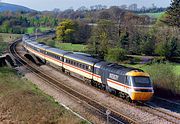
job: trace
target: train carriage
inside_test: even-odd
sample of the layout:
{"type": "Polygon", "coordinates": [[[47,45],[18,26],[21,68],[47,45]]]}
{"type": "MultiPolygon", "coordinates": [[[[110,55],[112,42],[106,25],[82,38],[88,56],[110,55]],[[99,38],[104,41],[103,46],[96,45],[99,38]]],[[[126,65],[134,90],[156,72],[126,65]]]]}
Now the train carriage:
{"type": "Polygon", "coordinates": [[[93,78],[93,72],[95,63],[100,62],[98,61],[102,61],[101,60],[93,58],[94,57],[85,56],[87,55],[73,54],[74,53],[70,54],[64,55],[64,64],[63,66],[65,69],[78,74],[84,77],[85,78],[92,80],[93,78]]]}
{"type": "Polygon", "coordinates": [[[72,53],[67,51],[66,51],[55,48],[50,48],[46,49],[46,58],[45,59],[50,62],[61,67],[62,68],[63,67],[64,57],[65,54],[72,53]]]}

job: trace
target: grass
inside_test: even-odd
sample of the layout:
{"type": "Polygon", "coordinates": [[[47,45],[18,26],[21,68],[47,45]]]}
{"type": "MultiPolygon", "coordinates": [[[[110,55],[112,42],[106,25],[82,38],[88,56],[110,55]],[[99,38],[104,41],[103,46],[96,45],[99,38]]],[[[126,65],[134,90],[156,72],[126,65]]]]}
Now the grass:
{"type": "Polygon", "coordinates": [[[5,51],[7,49],[8,45],[8,43],[6,42],[0,42],[0,55],[2,55],[3,51],[5,51]]]}
{"type": "MultiPolygon", "coordinates": [[[[143,64],[123,64],[126,66],[130,67],[139,68],[145,71],[147,71],[147,69],[152,67],[153,65],[154,64],[149,65],[143,64]]],[[[180,64],[170,63],[168,64],[171,65],[173,72],[178,76],[180,76],[180,64]]]]}
{"type": "Polygon", "coordinates": [[[9,33],[0,33],[0,36],[2,36],[2,40],[0,40],[0,42],[10,42],[10,41],[14,41],[15,39],[20,38],[21,36],[20,34],[9,34],[9,33]],[[3,41],[2,41],[3,40],[3,41]]]}
{"type": "Polygon", "coordinates": [[[56,43],[55,46],[56,47],[63,50],[70,51],[79,52],[83,52],[87,51],[87,49],[86,45],[80,44],[64,43],[56,43]]]}
{"type": "Polygon", "coordinates": [[[175,73],[180,76],[180,64],[174,65],[175,67],[174,66],[175,70],[175,73]]]}
{"type": "Polygon", "coordinates": [[[22,35],[16,34],[12,34],[4,33],[0,33],[0,56],[3,52],[3,51],[7,49],[8,45],[9,42],[13,41],[21,36],[22,35]]]}
{"type": "Polygon", "coordinates": [[[55,47],[63,50],[77,52],[86,52],[87,50],[87,45],[79,44],[65,43],[61,43],[57,41],[53,40],[52,39],[52,38],[47,37],[45,38],[38,39],[38,42],[43,42],[47,45],[52,46],[50,47],[55,47]]]}
{"type": "Polygon", "coordinates": [[[153,18],[159,18],[162,14],[163,16],[164,12],[161,12],[157,13],[143,13],[138,15],[147,15],[153,18]]]}
{"type": "Polygon", "coordinates": [[[124,64],[127,66],[132,67],[139,68],[150,74],[151,78],[152,78],[153,82],[155,88],[158,89],[157,93],[162,95],[161,96],[167,95],[168,96],[179,94],[180,94],[180,64],[170,63],[168,63],[162,64],[155,63],[150,65],[140,64],[133,64],[135,65],[128,64],[124,64]],[[166,91],[163,95],[162,93],[162,89],[164,93],[164,91],[166,91]]]}
{"type": "Polygon", "coordinates": [[[0,68],[0,111],[1,115],[0,122],[4,123],[7,121],[10,123],[16,123],[20,122],[27,123],[60,123],[67,124],[71,123],[74,124],[87,123],[82,120],[63,107],[61,106],[56,102],[55,102],[53,98],[45,94],[34,85],[30,82],[23,78],[17,75],[15,71],[9,68],[5,67],[4,68],[0,68]]]}
{"type": "MultiPolygon", "coordinates": [[[[26,33],[30,34],[35,33],[36,27],[31,27],[27,28],[27,29],[26,33]]],[[[38,30],[41,30],[39,31],[43,32],[50,29],[49,27],[39,27],[38,30]]]]}

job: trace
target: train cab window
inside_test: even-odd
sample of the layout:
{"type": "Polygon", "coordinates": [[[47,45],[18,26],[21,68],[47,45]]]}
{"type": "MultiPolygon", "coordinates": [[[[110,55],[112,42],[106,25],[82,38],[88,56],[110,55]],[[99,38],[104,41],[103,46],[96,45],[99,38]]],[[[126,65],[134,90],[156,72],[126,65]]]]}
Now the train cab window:
{"type": "Polygon", "coordinates": [[[125,84],[130,86],[131,84],[131,78],[128,76],[125,77],[125,83],[124,81],[125,84]]]}
{"type": "Polygon", "coordinates": [[[89,71],[92,71],[92,67],[90,65],[88,68],[89,71]]]}
{"type": "Polygon", "coordinates": [[[100,72],[99,68],[96,68],[96,74],[100,74],[100,72]]]}

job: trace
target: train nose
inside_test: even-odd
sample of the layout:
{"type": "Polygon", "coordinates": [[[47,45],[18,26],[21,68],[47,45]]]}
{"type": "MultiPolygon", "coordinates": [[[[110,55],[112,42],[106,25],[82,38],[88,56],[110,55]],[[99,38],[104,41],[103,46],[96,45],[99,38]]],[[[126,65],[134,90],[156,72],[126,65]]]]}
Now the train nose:
{"type": "Polygon", "coordinates": [[[132,100],[137,101],[146,101],[150,100],[154,93],[155,92],[140,92],[135,91],[131,92],[131,95],[130,96],[132,100]]]}

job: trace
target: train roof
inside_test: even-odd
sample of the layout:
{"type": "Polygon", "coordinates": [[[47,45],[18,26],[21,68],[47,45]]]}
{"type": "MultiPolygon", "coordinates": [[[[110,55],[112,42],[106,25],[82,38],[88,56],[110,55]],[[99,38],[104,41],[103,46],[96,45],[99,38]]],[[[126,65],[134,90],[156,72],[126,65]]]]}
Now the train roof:
{"type": "Polygon", "coordinates": [[[70,53],[72,52],[62,50],[55,48],[49,47],[51,48],[47,48],[46,51],[49,52],[59,55],[63,56],[65,54],[70,53]]]}
{"type": "Polygon", "coordinates": [[[38,42],[31,41],[33,42],[27,42],[27,44],[29,44],[34,47],[41,49],[45,49],[49,48],[49,46],[37,43],[38,42]]]}
{"type": "Polygon", "coordinates": [[[140,71],[138,72],[143,72],[143,70],[136,68],[128,67],[121,65],[110,63],[105,65],[101,68],[107,70],[107,71],[120,75],[124,75],[128,72],[135,70],[140,71]]]}
{"type": "Polygon", "coordinates": [[[102,61],[95,64],[96,69],[97,68],[101,68],[100,67],[110,64],[108,62],[102,61]]]}
{"type": "Polygon", "coordinates": [[[90,65],[92,65],[92,66],[96,63],[101,61],[101,60],[91,57],[83,55],[77,54],[72,54],[74,53],[70,54],[67,54],[63,57],[67,58],[80,62],[90,65]]]}
{"type": "Polygon", "coordinates": [[[92,57],[92,55],[86,53],[78,52],[72,52],[75,54],[84,55],[82,56],[92,57]]]}

